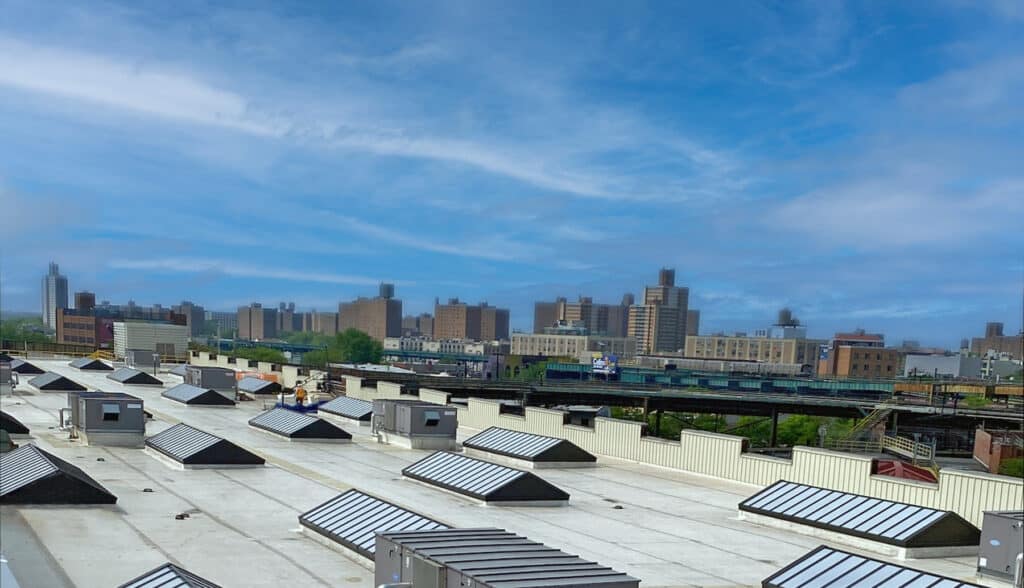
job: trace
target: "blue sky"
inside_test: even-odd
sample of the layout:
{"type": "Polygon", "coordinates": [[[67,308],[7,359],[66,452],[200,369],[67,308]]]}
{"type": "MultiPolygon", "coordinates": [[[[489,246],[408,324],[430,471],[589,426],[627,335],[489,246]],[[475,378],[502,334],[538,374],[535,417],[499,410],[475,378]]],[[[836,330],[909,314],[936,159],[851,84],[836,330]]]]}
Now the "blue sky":
{"type": "Polygon", "coordinates": [[[187,297],[210,308],[227,309],[255,300],[326,309],[392,280],[409,313],[429,310],[436,295],[511,307],[514,327],[530,327],[533,300],[587,294],[612,302],[654,280],[659,266],[673,266],[703,314],[703,330],[754,330],[788,304],[816,336],[858,327],[947,346],[981,331],[985,320],[1004,320],[1011,332],[1020,328],[1024,260],[1024,6],[1018,0],[867,3],[725,1],[710,3],[491,2],[247,3],[215,7],[200,3],[73,3],[0,0],[0,166],[2,306],[10,310],[35,310],[47,261],[58,261],[76,289],[93,289],[101,299],[169,304],[187,297]]]}

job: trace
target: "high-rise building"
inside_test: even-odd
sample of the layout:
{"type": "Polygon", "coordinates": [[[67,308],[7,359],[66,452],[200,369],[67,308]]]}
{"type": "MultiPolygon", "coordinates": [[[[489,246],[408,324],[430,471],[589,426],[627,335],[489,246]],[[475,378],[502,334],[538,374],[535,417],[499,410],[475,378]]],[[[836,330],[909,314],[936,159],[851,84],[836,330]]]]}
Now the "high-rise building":
{"type": "Polygon", "coordinates": [[[991,322],[986,324],[984,337],[972,338],[970,346],[971,353],[981,356],[1005,357],[1009,359],[1018,360],[1024,359],[1024,328],[1019,335],[1009,336],[1004,334],[1004,324],[1000,322],[991,322]]]}
{"type": "Polygon", "coordinates": [[[502,309],[487,305],[486,303],[481,303],[480,308],[480,332],[477,340],[482,341],[497,341],[509,339],[510,321],[510,313],[508,309],[502,309]]]}
{"type": "Polygon", "coordinates": [[[331,312],[318,312],[315,309],[311,312],[301,313],[301,330],[305,332],[313,332],[332,336],[338,333],[338,314],[331,312]]]}
{"type": "Polygon", "coordinates": [[[387,337],[397,337],[401,335],[402,312],[402,301],[394,298],[394,286],[390,284],[381,284],[378,298],[367,298],[361,297],[353,301],[339,304],[338,323],[338,331],[343,332],[351,327],[366,333],[375,340],[382,341],[387,337]]]}
{"type": "Polygon", "coordinates": [[[508,340],[510,311],[490,306],[485,302],[475,305],[469,305],[453,297],[445,304],[435,303],[433,338],[439,340],[459,340],[466,339],[481,341],[508,340]]]}
{"type": "Polygon", "coordinates": [[[434,338],[438,340],[446,340],[479,339],[481,317],[480,306],[472,306],[460,301],[456,298],[450,298],[446,305],[435,302],[434,323],[434,338]]]}
{"type": "Polygon", "coordinates": [[[402,324],[402,337],[421,337],[432,338],[433,334],[433,316],[428,313],[423,313],[419,315],[410,315],[403,317],[402,324]]]}
{"type": "Polygon", "coordinates": [[[171,308],[172,312],[185,316],[186,320],[186,325],[189,330],[189,337],[198,337],[202,332],[205,322],[205,317],[206,313],[204,308],[189,301],[183,301],[178,305],[173,305],[171,308]]]}
{"type": "Polygon", "coordinates": [[[80,311],[92,311],[96,306],[96,299],[94,293],[86,291],[82,291],[74,293],[74,309],[80,311]]]}
{"type": "Polygon", "coordinates": [[[277,323],[276,327],[279,334],[287,332],[296,332],[302,330],[302,315],[295,312],[295,303],[291,302],[286,305],[283,301],[279,305],[277,315],[277,323]]]}
{"type": "Polygon", "coordinates": [[[60,274],[58,263],[50,262],[48,274],[42,279],[42,317],[44,325],[52,329],[56,329],[57,321],[57,309],[68,309],[68,285],[67,278],[60,274]]]}
{"type": "Polygon", "coordinates": [[[564,297],[559,297],[553,302],[545,302],[541,301],[535,302],[533,328],[533,332],[536,334],[544,333],[544,328],[555,326],[560,320],[561,310],[566,301],[564,297]]]}
{"type": "Polygon", "coordinates": [[[699,336],[700,311],[695,309],[688,309],[686,317],[686,336],[699,336]]]}
{"type": "Polygon", "coordinates": [[[429,313],[423,313],[418,316],[418,327],[422,336],[432,338],[434,337],[434,317],[429,313]]]}
{"type": "Polygon", "coordinates": [[[237,312],[238,322],[238,338],[244,340],[262,340],[277,337],[277,310],[273,308],[263,308],[260,303],[253,303],[249,306],[239,307],[237,312]]]}
{"type": "Polygon", "coordinates": [[[627,331],[628,309],[633,300],[632,294],[626,294],[619,305],[595,303],[591,297],[580,296],[576,302],[568,302],[566,298],[560,297],[553,302],[535,302],[533,331],[538,334],[543,333],[545,328],[564,323],[581,323],[591,334],[615,337],[624,337],[627,331]]]}
{"type": "Polygon", "coordinates": [[[682,352],[686,341],[689,288],[675,286],[675,270],[664,268],[659,272],[658,285],[645,287],[643,303],[629,307],[627,334],[636,340],[639,354],[670,353],[682,352]]]}
{"type": "Polygon", "coordinates": [[[238,328],[238,312],[214,311],[204,311],[204,320],[216,322],[219,337],[233,337],[238,328]]]}

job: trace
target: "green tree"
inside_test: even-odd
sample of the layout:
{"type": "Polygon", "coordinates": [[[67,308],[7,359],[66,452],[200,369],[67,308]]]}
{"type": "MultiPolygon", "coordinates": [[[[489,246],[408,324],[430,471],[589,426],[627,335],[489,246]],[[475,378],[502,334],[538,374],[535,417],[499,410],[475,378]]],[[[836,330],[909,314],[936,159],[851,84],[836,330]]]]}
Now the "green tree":
{"type": "Polygon", "coordinates": [[[353,363],[380,363],[383,353],[382,344],[358,329],[350,328],[334,337],[324,349],[305,353],[302,358],[302,362],[307,365],[323,367],[330,363],[340,362],[353,363]]]}
{"type": "Polygon", "coordinates": [[[334,341],[336,337],[321,333],[309,332],[289,332],[281,335],[281,339],[289,343],[299,345],[307,345],[319,347],[327,347],[334,341]]]}
{"type": "Polygon", "coordinates": [[[14,342],[42,343],[49,342],[53,342],[52,338],[45,334],[41,318],[18,318],[3,320],[0,324],[0,340],[14,342]]]}
{"type": "Polygon", "coordinates": [[[777,436],[777,444],[791,447],[797,445],[817,446],[819,439],[818,429],[825,422],[822,418],[803,415],[792,415],[778,423],[777,436]]]}
{"type": "Polygon", "coordinates": [[[267,347],[258,346],[256,347],[245,347],[234,350],[231,354],[233,356],[250,360],[277,363],[286,363],[287,359],[281,351],[267,347]]]}
{"type": "Polygon", "coordinates": [[[1024,478],[1024,458],[1013,458],[1004,460],[1000,464],[999,473],[1003,475],[1011,476],[1020,478],[1024,478]]]}
{"type": "Polygon", "coordinates": [[[743,416],[738,419],[737,423],[726,431],[729,434],[745,437],[747,438],[751,447],[768,447],[771,433],[771,422],[770,418],[754,416],[743,416]]]}

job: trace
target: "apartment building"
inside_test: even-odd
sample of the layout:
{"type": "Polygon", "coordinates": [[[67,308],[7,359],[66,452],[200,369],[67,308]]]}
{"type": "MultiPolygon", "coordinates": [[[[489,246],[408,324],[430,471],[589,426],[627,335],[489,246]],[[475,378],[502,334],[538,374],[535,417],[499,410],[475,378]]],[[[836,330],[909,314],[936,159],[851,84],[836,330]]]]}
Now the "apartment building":
{"type": "Polygon", "coordinates": [[[544,329],[562,323],[582,323],[590,333],[619,337],[626,337],[629,306],[633,303],[633,296],[627,293],[620,304],[612,304],[594,303],[592,298],[582,296],[575,302],[568,302],[566,298],[560,297],[553,302],[536,302],[534,308],[534,316],[533,333],[542,334],[544,329]]]}
{"type": "Polygon", "coordinates": [[[702,336],[687,336],[684,357],[689,358],[717,360],[746,361],[779,364],[795,364],[816,366],[821,346],[827,344],[826,340],[813,339],[753,337],[720,335],[706,335],[702,336]]]}
{"type": "Polygon", "coordinates": [[[487,342],[470,340],[436,340],[424,337],[404,337],[389,337],[384,339],[383,344],[384,351],[404,351],[428,353],[460,355],[475,355],[506,354],[510,351],[508,342],[503,343],[492,341],[487,342]]]}
{"type": "Polygon", "coordinates": [[[273,308],[263,308],[260,303],[253,303],[248,306],[239,307],[237,312],[238,332],[238,338],[244,340],[263,340],[273,338],[278,335],[277,324],[278,326],[277,310],[273,308]]]}
{"type": "Polygon", "coordinates": [[[629,307],[627,322],[627,335],[637,341],[637,353],[644,354],[683,352],[686,343],[687,321],[689,292],[688,288],[675,286],[675,270],[664,268],[659,273],[658,285],[645,287],[643,303],[629,307]]]}
{"type": "Polygon", "coordinates": [[[509,335],[510,315],[508,309],[502,309],[490,306],[485,302],[475,305],[469,305],[453,297],[445,304],[435,303],[435,310],[433,318],[432,333],[433,338],[439,340],[464,340],[491,341],[507,339],[509,335]]]}
{"type": "Polygon", "coordinates": [[[301,323],[300,327],[302,331],[318,333],[332,336],[338,334],[338,314],[331,312],[319,312],[315,311],[301,313],[299,319],[301,323]]]}
{"type": "Polygon", "coordinates": [[[279,337],[282,333],[297,332],[303,330],[303,317],[301,312],[297,312],[294,302],[285,303],[281,301],[278,306],[276,317],[276,329],[279,337]]]}
{"type": "Polygon", "coordinates": [[[394,286],[390,284],[381,284],[378,296],[374,298],[361,297],[353,301],[339,304],[338,323],[339,333],[351,328],[365,332],[372,338],[381,342],[387,337],[397,337],[401,335],[402,315],[402,301],[394,298],[394,286]]]}
{"type": "Polygon", "coordinates": [[[992,356],[1015,360],[1024,360],[1024,332],[1015,336],[1004,335],[1004,324],[1000,322],[988,322],[986,326],[984,337],[972,338],[970,345],[971,353],[981,356],[992,356]]]}
{"type": "Polygon", "coordinates": [[[636,351],[636,341],[630,337],[612,337],[604,335],[574,334],[545,334],[513,333],[510,351],[512,355],[528,356],[571,357],[588,363],[593,353],[600,352],[617,355],[622,359],[632,358],[636,351]]]}
{"type": "Polygon", "coordinates": [[[819,355],[817,375],[825,377],[876,378],[892,378],[902,375],[902,364],[903,354],[899,349],[885,348],[884,335],[865,333],[862,329],[849,333],[837,333],[819,355]]]}
{"type": "Polygon", "coordinates": [[[201,306],[188,301],[182,301],[179,305],[175,305],[171,307],[172,312],[185,316],[187,326],[191,337],[198,337],[201,333],[205,323],[205,309],[201,306]]]}
{"type": "Polygon", "coordinates": [[[92,311],[96,306],[96,298],[94,293],[85,291],[74,292],[74,309],[82,311],[92,311]]]}
{"type": "Polygon", "coordinates": [[[204,311],[204,320],[215,322],[219,331],[220,335],[225,337],[232,336],[238,329],[238,313],[225,311],[204,311]]]}
{"type": "Polygon", "coordinates": [[[91,346],[100,349],[112,348],[113,340],[113,317],[97,317],[91,309],[57,309],[56,329],[56,341],[60,343],[91,346]]]}
{"type": "Polygon", "coordinates": [[[696,309],[688,309],[686,317],[686,337],[699,335],[700,317],[700,311],[696,309]]]}

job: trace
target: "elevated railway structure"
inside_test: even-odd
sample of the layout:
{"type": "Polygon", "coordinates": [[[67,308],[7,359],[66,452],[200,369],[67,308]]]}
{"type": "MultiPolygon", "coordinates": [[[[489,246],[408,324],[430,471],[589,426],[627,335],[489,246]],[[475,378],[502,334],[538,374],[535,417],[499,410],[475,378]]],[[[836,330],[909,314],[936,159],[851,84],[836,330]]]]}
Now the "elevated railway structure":
{"type": "Polygon", "coordinates": [[[360,377],[363,386],[374,386],[381,381],[399,384],[403,394],[416,395],[423,388],[447,392],[453,402],[464,402],[470,397],[509,401],[510,407],[583,405],[637,408],[655,416],[654,434],[660,429],[661,415],[666,412],[696,413],[768,417],[772,420],[772,441],[780,415],[805,415],[856,419],[864,427],[882,424],[889,434],[901,431],[936,431],[953,440],[948,442],[951,448],[960,448],[971,441],[973,430],[979,426],[1024,427],[1024,416],[1018,405],[1006,400],[1020,397],[1018,392],[1007,385],[999,387],[990,384],[934,383],[852,380],[772,379],[700,374],[680,375],[670,385],[657,381],[639,382],[552,378],[533,383],[513,380],[485,380],[402,373],[382,373],[348,367],[331,367],[328,377],[337,393],[343,389],[344,376],[360,377]],[[972,395],[996,399],[990,406],[979,407],[961,400],[972,395]]]}

